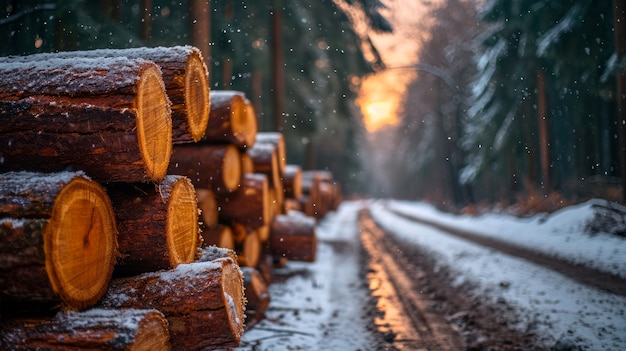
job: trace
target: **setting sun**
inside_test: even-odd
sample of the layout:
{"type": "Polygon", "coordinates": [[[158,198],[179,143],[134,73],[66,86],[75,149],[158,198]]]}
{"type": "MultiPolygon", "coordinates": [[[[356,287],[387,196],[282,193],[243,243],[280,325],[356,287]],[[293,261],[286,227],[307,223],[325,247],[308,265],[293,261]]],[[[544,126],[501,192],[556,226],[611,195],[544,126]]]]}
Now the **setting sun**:
{"type": "Polygon", "coordinates": [[[406,84],[413,78],[413,74],[401,74],[398,72],[391,72],[387,71],[363,78],[361,87],[358,98],[356,102],[360,108],[363,115],[363,121],[368,132],[374,132],[387,126],[393,126],[399,123],[399,116],[403,102],[406,89],[406,84]]]}

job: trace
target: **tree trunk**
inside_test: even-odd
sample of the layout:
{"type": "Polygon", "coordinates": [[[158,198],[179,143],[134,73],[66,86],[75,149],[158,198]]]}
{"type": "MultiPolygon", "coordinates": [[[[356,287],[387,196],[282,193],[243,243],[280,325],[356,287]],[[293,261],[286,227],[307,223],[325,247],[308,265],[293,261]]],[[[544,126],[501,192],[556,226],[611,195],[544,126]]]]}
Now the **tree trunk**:
{"type": "MultiPolygon", "coordinates": [[[[622,70],[616,74],[616,91],[617,117],[619,132],[620,160],[622,191],[622,203],[626,203],[626,72],[622,70]]],[[[626,57],[626,5],[623,0],[613,0],[613,18],[614,28],[615,48],[617,55],[617,61],[620,62],[626,57]]]]}
{"type": "Polygon", "coordinates": [[[271,254],[274,256],[287,258],[288,260],[305,261],[314,261],[316,256],[317,241],[315,231],[315,219],[301,214],[291,214],[289,215],[279,215],[275,217],[271,225],[270,238],[269,245],[271,254]]]}
{"type": "Polygon", "coordinates": [[[256,113],[252,105],[243,92],[235,91],[223,90],[221,91],[210,91],[210,97],[211,101],[210,116],[205,136],[202,141],[209,143],[229,143],[234,145],[243,150],[250,147],[255,143],[258,126],[256,118],[256,113]]]}
{"type": "Polygon", "coordinates": [[[14,320],[4,321],[0,329],[0,345],[2,349],[11,350],[107,350],[150,351],[167,351],[171,349],[168,325],[166,320],[162,313],[154,309],[146,310],[127,309],[117,310],[92,309],[84,312],[76,312],[60,313],[53,318],[42,319],[14,320]]]}
{"type": "Polygon", "coordinates": [[[119,181],[131,182],[140,181],[160,181],[165,176],[172,148],[172,125],[169,101],[165,92],[159,67],[154,63],[140,59],[114,58],[93,59],[51,59],[44,62],[25,62],[3,63],[0,67],[0,144],[5,145],[0,152],[0,172],[15,170],[28,170],[44,172],[57,172],[69,167],[85,171],[91,177],[102,182],[119,181]]]}
{"type": "Polygon", "coordinates": [[[222,258],[212,261],[180,265],[174,270],[146,273],[131,277],[112,280],[109,290],[100,303],[106,308],[123,308],[156,309],[162,312],[169,322],[172,350],[211,350],[238,346],[244,329],[244,298],[242,273],[236,263],[231,258],[222,258]]]}
{"type": "Polygon", "coordinates": [[[240,188],[232,193],[224,194],[217,194],[217,200],[219,208],[219,220],[223,223],[229,223],[234,221],[254,228],[269,224],[271,221],[271,205],[269,202],[269,193],[267,177],[264,174],[252,173],[243,176],[240,188]]]}
{"type": "Polygon", "coordinates": [[[184,145],[175,145],[173,151],[168,169],[168,174],[177,174],[186,176],[190,178],[195,187],[211,189],[217,193],[231,192],[237,189],[241,180],[241,158],[239,150],[234,145],[229,145],[186,144],[184,145]]]}
{"type": "Polygon", "coordinates": [[[539,137],[540,158],[541,170],[543,185],[543,193],[546,194],[551,191],[550,166],[550,146],[548,120],[548,112],[546,91],[544,75],[542,71],[538,69],[537,74],[537,93],[538,115],[539,137]]]}
{"type": "Polygon", "coordinates": [[[118,224],[119,232],[119,248],[122,258],[116,268],[116,272],[125,275],[173,268],[182,263],[189,263],[194,261],[196,257],[196,252],[201,243],[199,232],[197,200],[194,187],[187,177],[169,175],[159,184],[110,184],[108,188],[118,224]]]}
{"type": "Polygon", "coordinates": [[[0,289],[4,299],[19,302],[62,303],[64,309],[79,310],[92,306],[102,297],[111,278],[118,248],[115,218],[111,203],[104,189],[80,172],[66,172],[55,174],[42,174],[27,172],[0,173],[0,217],[6,217],[0,221],[0,289]]]}

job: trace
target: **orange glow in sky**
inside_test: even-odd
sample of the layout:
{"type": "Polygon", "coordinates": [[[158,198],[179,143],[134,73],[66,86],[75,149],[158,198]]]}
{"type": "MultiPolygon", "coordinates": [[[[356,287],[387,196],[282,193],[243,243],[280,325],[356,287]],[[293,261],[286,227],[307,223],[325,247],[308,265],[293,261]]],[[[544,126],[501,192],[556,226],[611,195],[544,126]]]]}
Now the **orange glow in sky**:
{"type": "Polygon", "coordinates": [[[399,115],[406,90],[406,86],[413,78],[413,74],[407,74],[405,70],[404,75],[399,75],[398,72],[383,72],[368,76],[363,79],[356,103],[362,111],[364,124],[368,132],[374,132],[384,127],[396,125],[399,121],[399,115]]]}
{"type": "MultiPolygon", "coordinates": [[[[441,2],[437,0],[429,1],[397,0],[395,1],[383,1],[387,8],[381,11],[394,27],[394,32],[389,34],[381,34],[370,32],[363,24],[364,20],[352,11],[351,17],[355,30],[364,37],[369,37],[376,47],[386,67],[406,67],[418,62],[418,54],[420,46],[429,36],[429,30],[434,21],[426,14],[441,2]]],[[[368,132],[374,132],[384,127],[397,125],[400,121],[400,116],[408,84],[416,77],[416,73],[409,70],[401,70],[387,69],[362,78],[358,97],[356,102],[362,112],[364,124],[368,132]]]]}

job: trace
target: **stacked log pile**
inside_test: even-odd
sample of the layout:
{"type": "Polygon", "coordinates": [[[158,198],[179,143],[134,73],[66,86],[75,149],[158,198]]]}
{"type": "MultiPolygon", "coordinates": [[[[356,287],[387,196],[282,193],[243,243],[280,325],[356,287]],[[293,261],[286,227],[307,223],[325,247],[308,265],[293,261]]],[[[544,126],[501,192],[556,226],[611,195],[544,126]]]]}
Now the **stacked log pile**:
{"type": "Polygon", "coordinates": [[[209,90],[207,68],[198,50],[192,47],[99,50],[0,58],[0,167],[0,348],[26,349],[212,350],[238,346],[247,314],[250,324],[262,316],[269,299],[266,286],[271,280],[266,263],[284,259],[314,261],[316,248],[315,221],[338,206],[340,193],[329,172],[303,172],[299,166],[287,164],[284,137],[279,133],[259,133],[254,108],[243,92],[209,90]],[[251,304],[246,312],[244,304],[246,297],[251,304]]]}

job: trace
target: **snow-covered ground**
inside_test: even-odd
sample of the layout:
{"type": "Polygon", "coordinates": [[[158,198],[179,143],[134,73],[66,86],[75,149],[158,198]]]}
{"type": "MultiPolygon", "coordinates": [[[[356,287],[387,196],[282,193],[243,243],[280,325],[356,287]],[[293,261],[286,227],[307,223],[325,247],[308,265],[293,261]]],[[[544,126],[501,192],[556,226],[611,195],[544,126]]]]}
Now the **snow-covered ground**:
{"type": "Polygon", "coordinates": [[[390,212],[390,208],[409,214],[520,245],[568,260],[618,274],[623,277],[626,271],[626,238],[600,233],[591,236],[585,232],[586,223],[594,216],[594,201],[569,207],[550,215],[544,214],[526,218],[492,214],[476,217],[445,214],[425,203],[375,200],[343,203],[337,212],[331,213],[318,225],[318,255],[315,263],[290,262],[279,274],[290,277],[283,282],[275,282],[270,287],[271,300],[266,318],[245,333],[239,350],[377,350],[375,343],[380,341],[373,334],[370,320],[363,318],[364,307],[371,303],[367,286],[360,275],[359,240],[357,225],[357,212],[368,205],[374,219],[387,230],[431,254],[438,262],[456,274],[455,285],[470,281],[475,287],[474,293],[496,303],[504,302],[515,308],[521,330],[533,330],[545,336],[546,349],[565,350],[626,350],[626,298],[585,286],[550,270],[446,234],[432,227],[409,221],[390,212]]]}
{"type": "Polygon", "coordinates": [[[559,349],[586,350],[626,350],[626,298],[584,286],[557,273],[517,258],[511,257],[446,234],[434,228],[409,221],[395,215],[386,209],[391,208],[416,217],[422,217],[489,237],[519,245],[583,265],[589,266],[626,277],[626,239],[604,233],[588,234],[585,229],[588,222],[595,215],[593,206],[598,200],[568,207],[549,215],[544,214],[522,219],[505,215],[490,214],[478,217],[452,215],[440,212],[428,204],[393,201],[375,201],[371,203],[372,215],[377,222],[390,232],[430,253],[440,265],[445,265],[458,275],[455,283],[471,282],[477,285],[475,292],[495,302],[503,301],[515,307],[520,317],[520,328],[531,328],[543,332],[548,343],[558,345],[559,349]]]}

